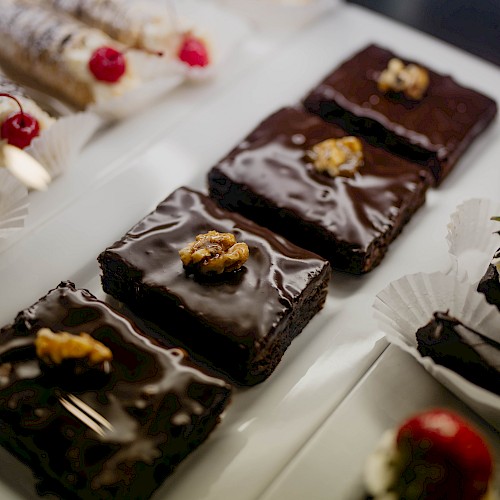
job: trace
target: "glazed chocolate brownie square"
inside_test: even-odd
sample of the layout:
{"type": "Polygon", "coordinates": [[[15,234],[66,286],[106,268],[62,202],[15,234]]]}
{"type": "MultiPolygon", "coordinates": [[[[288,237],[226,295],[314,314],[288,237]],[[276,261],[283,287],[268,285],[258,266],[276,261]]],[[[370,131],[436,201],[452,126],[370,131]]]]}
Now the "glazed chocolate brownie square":
{"type": "Polygon", "coordinates": [[[220,419],[220,415],[229,401],[231,389],[226,382],[206,375],[189,362],[181,349],[166,349],[155,346],[138,331],[131,322],[85,290],[77,290],[71,282],[63,282],[32,306],[20,312],[13,323],[0,330],[0,438],[2,445],[32,469],[40,481],[37,487],[41,494],[52,493],[66,499],[84,499],[149,498],[182,459],[207,438],[220,419]],[[85,349],[90,343],[90,352],[85,349]]]}
{"type": "Polygon", "coordinates": [[[444,179],[477,135],[481,133],[493,119],[498,109],[495,101],[480,93],[462,86],[449,76],[442,75],[428,69],[429,85],[421,101],[406,97],[402,92],[383,92],[379,90],[377,82],[382,71],[387,67],[390,60],[396,57],[392,52],[371,44],[342,64],[309,93],[304,102],[306,108],[327,120],[338,124],[352,133],[362,135],[373,143],[428,167],[434,175],[437,185],[444,179]]]}
{"type": "Polygon", "coordinates": [[[187,349],[210,365],[222,371],[238,384],[252,385],[262,381],[272,373],[289,345],[316,313],[324,306],[331,266],[324,259],[293,244],[237,214],[222,209],[205,195],[182,187],[173,193],[120,240],[104,251],[98,258],[102,271],[102,282],[104,291],[127,305],[134,313],[155,323],[169,339],[171,334],[187,349]],[[246,242],[250,255],[242,268],[214,276],[197,274],[184,269],[179,252],[197,237],[212,231],[234,234],[238,242],[246,242]]]}
{"type": "Polygon", "coordinates": [[[328,259],[334,268],[356,274],[368,272],[382,260],[390,243],[400,232],[412,215],[424,202],[431,179],[426,169],[360,140],[365,163],[351,176],[333,176],[315,169],[311,155],[315,146],[331,139],[338,139],[348,135],[342,128],[325,122],[319,117],[297,108],[284,108],[269,117],[209,172],[208,179],[210,194],[222,207],[237,211],[281,234],[298,245],[315,252],[328,259]]]}

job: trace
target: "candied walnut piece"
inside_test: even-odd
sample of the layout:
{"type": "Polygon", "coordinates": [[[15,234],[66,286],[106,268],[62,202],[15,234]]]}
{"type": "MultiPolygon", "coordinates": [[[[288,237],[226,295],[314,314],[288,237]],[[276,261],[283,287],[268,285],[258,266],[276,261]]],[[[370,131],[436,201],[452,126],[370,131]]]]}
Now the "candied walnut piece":
{"type": "Polygon", "coordinates": [[[358,138],[351,136],[347,136],[339,139],[328,139],[320,143],[316,144],[308,154],[318,172],[325,172],[332,177],[340,176],[347,177],[353,177],[355,174],[364,163],[363,158],[362,144],[358,138]]]}
{"type": "Polygon", "coordinates": [[[382,92],[387,92],[391,90],[397,92],[402,92],[408,99],[417,100],[422,99],[429,85],[429,75],[427,70],[417,65],[413,64],[405,65],[400,59],[392,58],[389,62],[387,68],[381,72],[378,81],[378,89],[382,92]]]}
{"type": "Polygon", "coordinates": [[[221,233],[212,230],[207,233],[198,235],[195,240],[179,251],[180,256],[183,264],[186,269],[198,272],[202,274],[220,274],[237,270],[242,267],[249,257],[249,250],[246,243],[237,243],[234,235],[230,233],[221,233]]]}
{"type": "Polygon", "coordinates": [[[74,335],[67,332],[60,332],[56,333],[47,328],[41,328],[37,333],[35,344],[37,356],[47,364],[60,364],[66,359],[85,359],[90,366],[98,365],[112,360],[112,353],[109,348],[86,333],[81,333],[78,335],[74,335]]]}

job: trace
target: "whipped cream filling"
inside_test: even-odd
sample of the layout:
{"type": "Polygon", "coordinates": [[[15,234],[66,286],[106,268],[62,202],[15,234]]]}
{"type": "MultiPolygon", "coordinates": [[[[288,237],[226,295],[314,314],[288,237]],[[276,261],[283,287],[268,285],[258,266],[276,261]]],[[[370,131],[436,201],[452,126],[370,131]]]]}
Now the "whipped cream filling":
{"type": "MultiPolygon", "coordinates": [[[[368,458],[365,466],[364,475],[364,481],[367,492],[374,500],[401,500],[398,492],[394,491],[394,487],[397,483],[401,473],[401,459],[396,440],[397,436],[397,430],[388,430],[382,436],[373,452],[368,458]]],[[[499,500],[497,494],[493,488],[493,481],[491,480],[487,491],[481,500],[499,500]]],[[[410,487],[406,492],[405,500],[419,500],[421,496],[420,484],[415,483],[415,496],[412,496],[410,487]]],[[[426,474],[432,473],[427,466],[426,474]]]]}
{"type": "MultiPolygon", "coordinates": [[[[75,78],[89,84],[92,90],[95,102],[101,102],[120,95],[137,86],[140,82],[139,76],[135,72],[129,59],[125,53],[126,64],[126,68],[125,72],[117,82],[110,83],[98,81],[91,72],[88,65],[94,51],[103,46],[110,46],[110,40],[107,36],[102,36],[97,32],[87,32],[85,37],[80,37],[72,43],[67,45],[62,53],[62,57],[68,69],[75,78]]],[[[116,50],[123,50],[123,47],[116,50]]]]}
{"type": "Polygon", "coordinates": [[[180,20],[175,18],[175,14],[169,12],[168,5],[161,5],[144,2],[134,2],[129,11],[129,17],[135,20],[138,27],[142,48],[154,52],[160,52],[170,56],[174,55],[180,43],[182,36],[179,24],[180,20]],[[154,11],[152,8],[154,4],[154,11]]]}
{"type": "MultiPolygon", "coordinates": [[[[38,121],[41,131],[48,129],[56,120],[38,106],[33,100],[16,94],[15,96],[20,102],[24,112],[32,116],[38,121]]],[[[19,112],[19,107],[13,99],[0,97],[0,124],[10,117],[10,116],[19,112]]]]}

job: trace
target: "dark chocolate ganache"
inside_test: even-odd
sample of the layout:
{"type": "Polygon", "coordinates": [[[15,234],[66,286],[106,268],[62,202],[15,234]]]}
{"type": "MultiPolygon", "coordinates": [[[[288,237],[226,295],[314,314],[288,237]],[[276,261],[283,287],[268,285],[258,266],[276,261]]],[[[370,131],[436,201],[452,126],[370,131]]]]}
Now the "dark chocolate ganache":
{"type": "Polygon", "coordinates": [[[315,254],[302,249],[239,215],[220,208],[215,202],[204,195],[185,188],[180,188],[174,192],[151,213],[128,232],[124,237],[102,253],[98,259],[104,271],[103,284],[122,281],[128,290],[120,299],[126,301],[130,296],[130,281],[136,281],[139,289],[152,289],[155,296],[168,297],[167,302],[159,304],[156,311],[148,311],[149,304],[137,294],[136,312],[151,316],[165,326],[170,319],[162,316],[168,303],[172,309],[181,309],[201,324],[228,341],[256,353],[278,333],[286,316],[294,307],[301,295],[311,282],[329,273],[329,264],[315,254]],[[233,233],[237,241],[246,243],[249,248],[249,258],[241,269],[212,278],[205,278],[185,272],[178,252],[198,236],[212,230],[233,233]],[[123,276],[122,268],[113,276],[113,267],[116,262],[125,263],[127,276],[123,276]]]}
{"type": "MultiPolygon", "coordinates": [[[[452,164],[468,145],[472,139],[489,123],[496,113],[497,107],[495,102],[486,96],[460,85],[449,76],[443,76],[429,69],[429,86],[422,99],[416,101],[405,98],[401,93],[389,92],[385,94],[378,89],[377,82],[380,74],[387,66],[390,59],[396,57],[392,52],[374,45],[370,45],[342,64],[305,98],[306,107],[312,111],[322,113],[321,108],[328,114],[329,102],[359,118],[365,118],[380,124],[396,136],[404,137],[408,143],[435,154],[438,158],[452,164]]],[[[384,146],[391,148],[390,144],[384,146]]]]}
{"type": "Polygon", "coordinates": [[[500,395],[500,343],[472,329],[447,313],[436,312],[432,321],[417,331],[416,335],[419,353],[423,356],[429,356],[437,363],[447,367],[461,375],[475,384],[500,395]]]}
{"type": "MultiPolygon", "coordinates": [[[[330,239],[366,251],[375,239],[385,235],[401,219],[403,211],[429,186],[429,177],[423,168],[371,145],[362,140],[364,164],[352,178],[339,176],[333,177],[316,171],[308,154],[314,145],[331,138],[339,138],[349,135],[345,130],[299,108],[283,108],[265,120],[209,173],[210,184],[216,184],[219,173],[231,182],[255,194],[275,209],[274,218],[282,209],[292,213],[303,222],[320,228],[325,234],[325,243],[330,239]]],[[[306,246],[308,241],[300,227],[284,227],[283,232],[287,237],[306,246]]]]}
{"type": "Polygon", "coordinates": [[[123,498],[128,491],[137,493],[138,480],[141,498],[147,498],[180,461],[215,424],[229,397],[230,387],[222,381],[204,374],[189,364],[180,349],[166,350],[155,346],[137,332],[128,320],[94,297],[87,290],[77,290],[71,282],[64,282],[29,308],[19,313],[14,322],[0,330],[0,421],[2,428],[2,443],[45,480],[44,488],[59,493],[59,487],[72,492],[63,494],[64,498],[123,498]],[[37,330],[44,327],[76,334],[86,332],[110,349],[113,356],[108,374],[72,373],[68,366],[46,367],[37,356],[34,344],[37,330]]]}

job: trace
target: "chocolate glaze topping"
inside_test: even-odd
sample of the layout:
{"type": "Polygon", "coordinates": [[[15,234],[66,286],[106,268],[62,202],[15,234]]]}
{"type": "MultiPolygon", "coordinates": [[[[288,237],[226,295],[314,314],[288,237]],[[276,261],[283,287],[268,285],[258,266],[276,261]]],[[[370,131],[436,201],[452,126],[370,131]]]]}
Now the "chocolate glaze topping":
{"type": "Polygon", "coordinates": [[[471,142],[496,115],[497,105],[493,100],[473,90],[460,86],[450,77],[429,70],[430,84],[422,100],[413,102],[399,93],[390,92],[385,94],[377,89],[377,81],[380,74],[387,66],[390,59],[396,56],[388,50],[371,45],[343,63],[306,97],[304,103],[309,110],[359,133],[366,134],[370,140],[431,167],[438,180],[443,177],[471,142]]]}
{"type": "Polygon", "coordinates": [[[331,251],[326,243],[330,240],[330,246],[344,244],[355,253],[366,253],[376,239],[382,237],[399,224],[407,207],[420,192],[425,192],[430,180],[423,168],[372,146],[362,139],[364,164],[353,178],[333,177],[316,171],[307,153],[315,144],[330,138],[338,138],[348,135],[346,131],[298,108],[284,108],[269,117],[261,124],[208,174],[211,193],[220,203],[234,210],[245,209],[245,214],[263,224],[275,222],[278,227],[272,227],[293,241],[304,246],[314,244],[304,232],[303,224],[315,226],[326,235],[324,243],[309,248],[329,258],[331,251]],[[259,205],[253,200],[232,199],[229,184],[238,185],[242,191],[254,194],[263,204],[268,205],[267,212],[259,213],[259,205]],[[279,224],[279,210],[291,219],[297,219],[297,224],[279,224]]]}
{"type": "Polygon", "coordinates": [[[457,319],[444,312],[436,312],[432,321],[417,331],[416,335],[419,352],[424,356],[429,356],[437,363],[447,367],[461,375],[475,384],[500,395],[500,343],[470,328],[457,319]]]}
{"type": "Polygon", "coordinates": [[[76,290],[71,282],[64,282],[31,307],[19,313],[13,324],[2,328],[0,339],[0,414],[3,444],[36,471],[51,477],[42,488],[58,492],[60,488],[70,489],[72,498],[116,498],[128,491],[137,492],[134,481],[135,475],[140,483],[141,498],[147,498],[175,466],[203,438],[189,439],[189,434],[203,422],[208,434],[229,397],[229,386],[222,381],[205,375],[187,362],[182,351],[177,349],[167,350],[154,346],[137,332],[130,322],[84,290],[76,290]],[[91,375],[70,373],[66,368],[45,370],[42,362],[37,358],[34,346],[36,332],[43,327],[76,334],[85,331],[111,349],[113,357],[109,374],[91,375]],[[78,407],[79,400],[86,404],[110,423],[96,430],[74,412],[67,409],[67,402],[78,407]]]}
{"type": "MultiPolygon", "coordinates": [[[[151,213],[99,257],[101,267],[105,267],[109,259],[125,262],[128,268],[129,277],[141,282],[141,286],[152,287],[158,294],[166,294],[182,308],[190,312],[202,325],[207,325],[230,341],[255,354],[279,332],[278,326],[311,280],[329,271],[329,266],[323,259],[286,241],[282,238],[236,214],[230,213],[220,208],[209,198],[186,188],[181,188],[174,192],[151,213]],[[250,255],[242,269],[214,278],[202,278],[185,272],[178,251],[197,236],[211,230],[233,233],[238,241],[248,244],[250,255]]],[[[103,281],[106,290],[106,275],[103,281]]]]}

